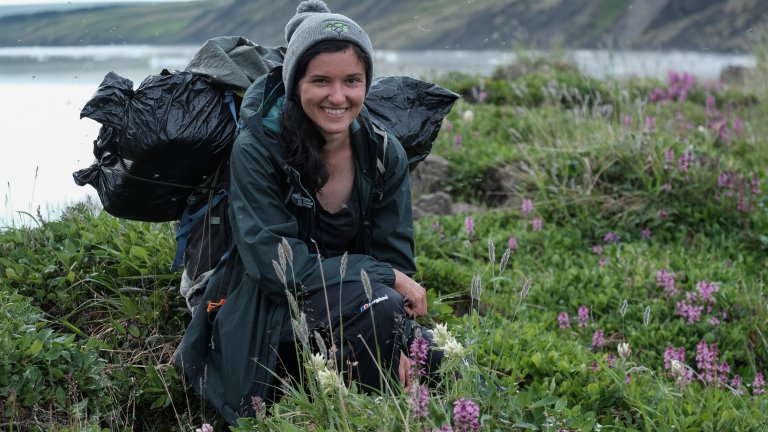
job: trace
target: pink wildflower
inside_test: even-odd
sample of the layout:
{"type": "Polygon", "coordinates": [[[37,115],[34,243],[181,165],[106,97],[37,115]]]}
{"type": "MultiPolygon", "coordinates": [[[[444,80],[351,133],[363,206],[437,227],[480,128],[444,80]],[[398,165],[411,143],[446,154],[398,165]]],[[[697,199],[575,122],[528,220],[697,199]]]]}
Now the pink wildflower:
{"type": "Polygon", "coordinates": [[[603,257],[598,261],[598,263],[600,266],[604,266],[608,264],[609,260],[607,259],[609,258],[603,257]]]}
{"type": "Polygon", "coordinates": [[[664,219],[668,217],[668,212],[664,210],[659,210],[657,214],[658,218],[663,220],[664,219]]]}
{"type": "Polygon", "coordinates": [[[632,125],[632,121],[633,119],[631,115],[627,114],[626,113],[623,117],[623,123],[625,127],[629,127],[632,125]]]}
{"type": "Polygon", "coordinates": [[[706,111],[705,111],[707,115],[715,115],[719,114],[719,112],[716,108],[716,104],[714,96],[710,94],[709,94],[706,99],[706,111]]]}
{"type": "Polygon", "coordinates": [[[465,225],[465,229],[466,231],[469,235],[473,235],[475,233],[474,220],[472,216],[467,216],[464,221],[465,225]]]}
{"type": "Polygon", "coordinates": [[[646,240],[650,238],[652,234],[651,230],[650,229],[646,227],[641,232],[641,238],[646,240]]]}
{"type": "Polygon", "coordinates": [[[620,237],[617,233],[609,232],[605,234],[603,239],[605,243],[609,244],[612,243],[618,242],[620,241],[620,237]]]}
{"type": "Polygon", "coordinates": [[[253,410],[256,415],[262,414],[264,412],[266,405],[263,399],[259,396],[251,396],[251,405],[253,410]]]}
{"type": "Polygon", "coordinates": [[[727,123],[726,121],[722,121],[720,124],[719,128],[717,130],[718,134],[718,138],[723,142],[728,142],[729,140],[729,134],[728,130],[727,123]]]}
{"type": "Polygon", "coordinates": [[[663,359],[664,357],[664,369],[671,369],[673,360],[677,361],[681,363],[685,363],[685,348],[681,347],[677,348],[668,345],[664,352],[663,359]]]}
{"type": "Polygon", "coordinates": [[[578,314],[579,326],[581,328],[585,328],[588,326],[589,314],[589,309],[586,305],[581,305],[578,310],[578,314]]]}
{"type": "Polygon", "coordinates": [[[672,190],[672,187],[670,183],[664,183],[662,186],[662,190],[667,192],[672,190]]]}
{"type": "Polygon", "coordinates": [[[531,199],[527,198],[524,198],[521,205],[521,210],[524,216],[525,215],[529,215],[533,209],[533,204],[531,199]]]}
{"type": "Polygon", "coordinates": [[[765,393],[765,382],[763,374],[761,372],[757,372],[754,378],[752,385],[753,390],[752,391],[754,395],[757,395],[765,393]]]}
{"type": "Polygon", "coordinates": [[[652,102],[659,102],[665,100],[667,97],[667,93],[664,89],[656,87],[651,93],[649,97],[649,101],[652,102]]]}
{"type": "Polygon", "coordinates": [[[730,385],[734,390],[738,392],[738,390],[742,385],[742,379],[739,375],[735,375],[731,378],[730,385]]]}
{"type": "Polygon", "coordinates": [[[760,193],[760,180],[758,175],[757,174],[753,174],[753,175],[750,182],[750,189],[751,193],[756,195],[760,193]]]}
{"type": "Polygon", "coordinates": [[[428,414],[429,392],[427,388],[417,384],[412,386],[412,396],[411,400],[413,409],[413,417],[416,419],[421,419],[426,418],[428,414]]]}
{"type": "Polygon", "coordinates": [[[718,186],[722,188],[728,188],[733,187],[733,174],[729,172],[725,171],[719,174],[718,179],[718,186]]]}
{"type": "Polygon", "coordinates": [[[645,124],[646,130],[647,132],[651,132],[655,131],[656,127],[656,121],[654,117],[652,116],[647,116],[645,120],[645,124]]]}
{"type": "Polygon", "coordinates": [[[687,153],[683,153],[680,157],[678,162],[679,170],[682,172],[686,172],[689,170],[690,166],[693,161],[693,157],[692,153],[688,152],[687,153]]]}
{"type": "Polygon", "coordinates": [[[697,283],[696,288],[697,291],[701,300],[708,303],[715,303],[716,301],[712,296],[719,291],[719,287],[716,284],[705,281],[701,281],[697,283]]]}
{"type": "Polygon", "coordinates": [[[471,400],[460,398],[454,402],[454,422],[457,432],[465,432],[480,430],[479,415],[480,411],[478,405],[471,400]]]}
{"type": "Polygon", "coordinates": [[[558,315],[557,319],[559,324],[559,328],[563,329],[570,328],[570,318],[568,313],[566,312],[562,312],[558,315]]]}
{"type": "Polygon", "coordinates": [[[411,370],[410,372],[411,376],[416,377],[422,376],[426,374],[425,367],[427,360],[429,344],[427,340],[422,337],[418,337],[413,340],[410,347],[409,357],[411,361],[410,364],[411,370]]]}
{"type": "Polygon", "coordinates": [[[461,135],[457,134],[455,134],[453,139],[454,147],[457,150],[461,150],[462,148],[462,139],[461,135]]]}
{"type": "Polygon", "coordinates": [[[712,317],[709,321],[710,324],[714,326],[716,326],[720,324],[720,320],[716,317],[712,317]]]}
{"type": "Polygon", "coordinates": [[[615,366],[615,361],[616,357],[615,356],[612,352],[608,354],[607,358],[608,368],[613,369],[615,366]]]}
{"type": "Polygon", "coordinates": [[[594,349],[598,349],[604,346],[605,344],[605,340],[603,331],[599,330],[598,330],[594,332],[592,340],[592,345],[594,349]]]}
{"type": "Polygon", "coordinates": [[[516,237],[514,236],[510,236],[507,246],[511,251],[515,251],[518,247],[518,243],[516,237]]]}
{"type": "Polygon", "coordinates": [[[624,384],[627,385],[631,384],[631,375],[628,371],[625,376],[624,384]]]}
{"type": "Polygon", "coordinates": [[[743,121],[738,117],[737,117],[733,119],[732,123],[732,127],[736,135],[740,135],[743,131],[743,121]]]}
{"type": "Polygon", "coordinates": [[[727,374],[730,370],[729,364],[725,363],[718,364],[718,353],[717,344],[714,343],[710,345],[702,340],[697,345],[696,349],[697,351],[696,356],[697,368],[700,372],[702,380],[706,383],[714,384],[727,382],[727,374]]]}
{"type": "Polygon", "coordinates": [[[667,169],[671,169],[671,164],[675,162],[676,155],[675,154],[674,150],[670,148],[665,151],[664,155],[665,163],[664,168],[667,169]]]}
{"type": "Polygon", "coordinates": [[[597,361],[593,361],[590,366],[590,370],[593,372],[597,372],[599,369],[599,365],[597,361]]]}
{"type": "Polygon", "coordinates": [[[693,324],[697,322],[701,319],[701,315],[705,307],[693,304],[690,304],[686,301],[678,301],[676,305],[675,315],[679,315],[686,319],[686,324],[693,324]]]}
{"type": "Polygon", "coordinates": [[[745,198],[744,192],[740,190],[738,195],[737,204],[737,210],[740,212],[744,213],[748,211],[749,210],[749,206],[745,198]]]}
{"type": "Polygon", "coordinates": [[[600,245],[594,245],[591,250],[597,255],[602,255],[603,251],[603,247],[600,245]]]}
{"type": "Polygon", "coordinates": [[[445,129],[445,130],[449,132],[453,130],[453,124],[451,121],[446,118],[443,121],[443,126],[445,129]]]}
{"type": "Polygon", "coordinates": [[[664,353],[664,369],[669,370],[676,379],[679,384],[683,385],[688,383],[692,380],[693,374],[691,370],[685,366],[685,349],[681,347],[679,349],[672,346],[668,346],[664,353]]]}
{"type": "Polygon", "coordinates": [[[672,297],[679,294],[680,290],[675,287],[675,274],[671,272],[664,269],[659,269],[656,274],[657,285],[663,288],[664,292],[667,297],[672,297]]]}
{"type": "Polygon", "coordinates": [[[531,222],[533,230],[537,232],[540,231],[541,231],[543,222],[544,221],[540,218],[534,218],[531,222]]]}

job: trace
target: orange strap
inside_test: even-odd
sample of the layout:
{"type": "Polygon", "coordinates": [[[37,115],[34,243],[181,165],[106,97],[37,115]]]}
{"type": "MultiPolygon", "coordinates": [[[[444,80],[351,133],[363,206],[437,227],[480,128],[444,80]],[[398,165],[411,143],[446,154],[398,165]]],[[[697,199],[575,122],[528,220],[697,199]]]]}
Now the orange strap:
{"type": "Polygon", "coordinates": [[[207,312],[209,313],[216,308],[221,306],[225,304],[226,302],[226,298],[222,298],[221,300],[217,302],[209,301],[207,307],[207,312]]]}

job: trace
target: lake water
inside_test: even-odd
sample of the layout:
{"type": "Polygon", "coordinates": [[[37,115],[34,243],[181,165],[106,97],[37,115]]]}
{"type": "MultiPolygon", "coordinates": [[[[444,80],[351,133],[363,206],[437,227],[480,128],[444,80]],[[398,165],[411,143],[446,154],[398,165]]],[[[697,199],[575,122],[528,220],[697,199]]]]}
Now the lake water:
{"type": "MultiPolygon", "coordinates": [[[[182,69],[196,50],[197,46],[96,46],[80,47],[0,48],[0,147],[0,186],[3,190],[0,208],[0,227],[27,225],[34,223],[29,214],[41,213],[47,219],[55,218],[66,205],[91,197],[98,201],[91,186],[79,187],[73,182],[72,173],[93,163],[92,144],[101,125],[89,119],[78,119],[81,108],[88,101],[107,72],[112,71],[133,80],[136,86],[147,76],[163,69],[182,69]]],[[[715,80],[726,65],[754,66],[756,59],[747,55],[729,55],[706,53],[674,52],[670,53],[646,52],[573,51],[566,54],[587,74],[598,77],[631,75],[664,78],[669,70],[692,72],[700,79],[715,80]]],[[[406,75],[429,79],[441,72],[451,70],[488,75],[495,67],[513,62],[515,55],[509,52],[430,51],[408,52],[383,51],[375,54],[376,75],[406,75]]]]}

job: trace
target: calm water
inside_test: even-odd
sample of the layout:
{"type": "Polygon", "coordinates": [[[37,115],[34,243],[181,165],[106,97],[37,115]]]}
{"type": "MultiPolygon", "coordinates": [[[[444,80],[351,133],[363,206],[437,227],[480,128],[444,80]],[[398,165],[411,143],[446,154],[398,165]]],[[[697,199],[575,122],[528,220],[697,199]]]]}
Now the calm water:
{"type": "MultiPolygon", "coordinates": [[[[138,83],[147,76],[163,69],[182,69],[198,47],[194,46],[105,46],[107,47],[0,48],[0,117],[3,122],[0,132],[0,184],[2,188],[0,210],[0,227],[33,223],[31,218],[23,213],[37,213],[38,209],[47,218],[55,218],[66,205],[96,194],[90,186],[78,187],[72,179],[72,172],[90,165],[93,161],[92,146],[100,125],[89,119],[79,119],[79,113],[107,72],[113,71],[138,83]]],[[[751,56],[689,53],[575,51],[568,54],[584,72],[597,77],[631,75],[663,78],[669,70],[692,72],[701,79],[716,79],[724,66],[731,65],[754,66],[755,60],[751,56]]],[[[506,52],[422,51],[418,52],[380,52],[376,54],[376,75],[402,74],[428,79],[445,70],[457,70],[471,73],[488,74],[496,67],[514,61],[514,54],[506,52]]]]}

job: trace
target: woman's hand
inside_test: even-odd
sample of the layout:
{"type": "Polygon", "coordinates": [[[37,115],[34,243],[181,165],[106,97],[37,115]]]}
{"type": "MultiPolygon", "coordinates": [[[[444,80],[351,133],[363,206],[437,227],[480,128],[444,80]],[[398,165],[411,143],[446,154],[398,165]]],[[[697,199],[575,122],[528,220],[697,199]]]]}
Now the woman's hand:
{"type": "Polygon", "coordinates": [[[407,315],[411,318],[416,318],[427,314],[427,298],[425,289],[411,278],[397,269],[394,269],[396,278],[394,290],[404,297],[404,308],[407,315]]]}
{"type": "Polygon", "coordinates": [[[410,386],[410,376],[409,372],[410,366],[410,361],[408,357],[401,350],[400,356],[400,360],[398,373],[399,379],[404,389],[408,390],[410,386]]]}

